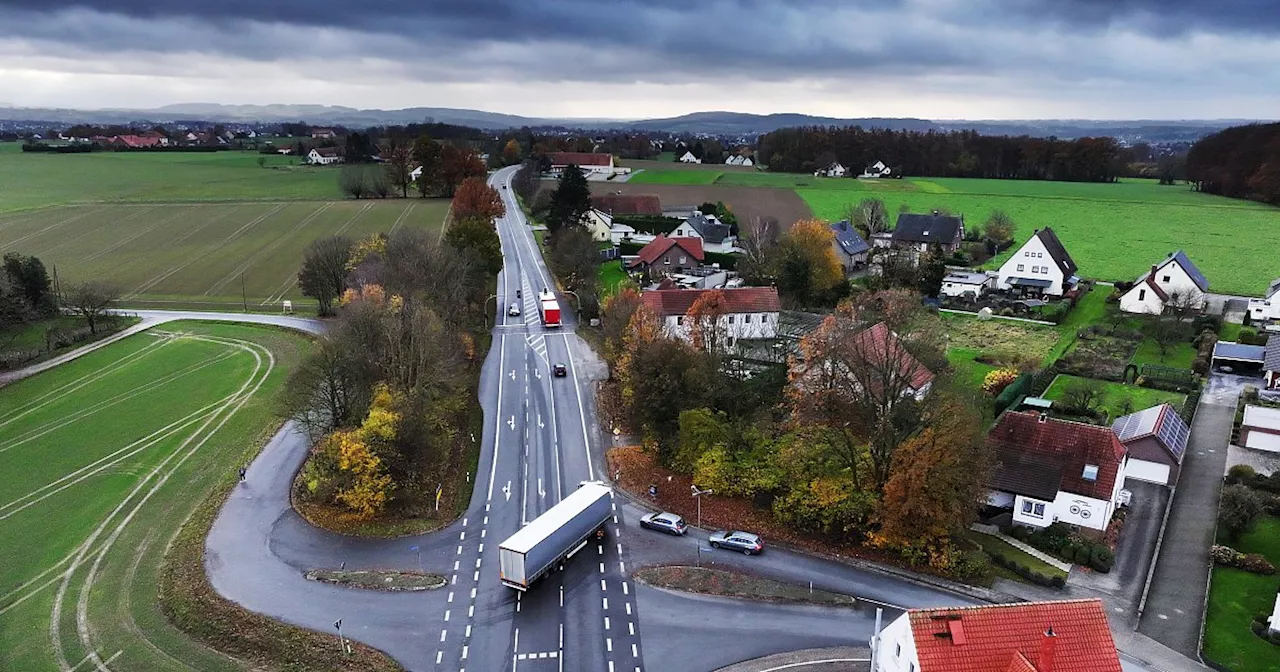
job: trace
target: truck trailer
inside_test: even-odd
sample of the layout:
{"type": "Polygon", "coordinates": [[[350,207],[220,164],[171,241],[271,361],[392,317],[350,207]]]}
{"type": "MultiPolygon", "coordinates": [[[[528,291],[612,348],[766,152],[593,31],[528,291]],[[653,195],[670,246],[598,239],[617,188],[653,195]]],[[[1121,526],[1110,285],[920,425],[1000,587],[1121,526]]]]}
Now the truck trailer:
{"type": "Polygon", "coordinates": [[[559,305],[554,293],[545,288],[538,296],[539,311],[544,326],[549,327],[557,327],[561,325],[561,314],[559,305]]]}
{"type": "Polygon", "coordinates": [[[610,487],[598,481],[583,482],[578,489],[499,545],[499,561],[502,583],[524,592],[539,578],[556,566],[567,560],[584,547],[593,536],[603,533],[605,522],[612,516],[612,491],[610,487]]]}

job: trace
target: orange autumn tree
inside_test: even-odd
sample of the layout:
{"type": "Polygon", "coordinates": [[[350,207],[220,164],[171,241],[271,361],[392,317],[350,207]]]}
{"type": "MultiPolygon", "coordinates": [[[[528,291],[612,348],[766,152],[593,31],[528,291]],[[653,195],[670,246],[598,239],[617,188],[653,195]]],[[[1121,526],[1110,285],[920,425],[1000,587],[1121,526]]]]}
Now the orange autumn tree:
{"type": "Polygon", "coordinates": [[[605,359],[612,364],[616,363],[622,351],[624,338],[628,331],[632,318],[642,301],[640,292],[636,288],[624,286],[604,300],[601,311],[601,326],[604,343],[605,359]]]}
{"type": "Polygon", "coordinates": [[[491,222],[495,219],[505,215],[506,210],[501,197],[497,190],[487,184],[483,177],[467,177],[460,185],[454,195],[452,203],[452,218],[456,221],[472,218],[482,219],[491,222]]]}
{"type": "Polygon", "coordinates": [[[810,305],[835,289],[844,281],[843,269],[834,249],[834,234],[827,222],[817,219],[806,219],[795,222],[778,243],[774,273],[777,278],[779,290],[793,302],[802,305],[810,305]]]}
{"type": "Polygon", "coordinates": [[[924,429],[900,444],[895,452],[890,477],[884,488],[876,518],[881,528],[869,538],[873,545],[899,550],[909,558],[928,561],[935,569],[948,570],[955,555],[950,536],[964,530],[972,520],[982,497],[987,476],[992,463],[991,452],[982,437],[977,404],[949,398],[930,412],[924,429]]]}
{"type": "Polygon", "coordinates": [[[722,320],[727,313],[727,300],[723,290],[715,289],[702,293],[693,303],[686,312],[686,321],[689,326],[691,339],[694,347],[713,356],[719,354],[726,344],[727,336],[722,320]]]}
{"type": "Polygon", "coordinates": [[[625,403],[630,404],[633,397],[632,365],[635,355],[640,348],[657,340],[662,337],[661,323],[651,310],[641,304],[635,310],[632,315],[622,341],[622,345],[616,364],[622,398],[625,403]]]}

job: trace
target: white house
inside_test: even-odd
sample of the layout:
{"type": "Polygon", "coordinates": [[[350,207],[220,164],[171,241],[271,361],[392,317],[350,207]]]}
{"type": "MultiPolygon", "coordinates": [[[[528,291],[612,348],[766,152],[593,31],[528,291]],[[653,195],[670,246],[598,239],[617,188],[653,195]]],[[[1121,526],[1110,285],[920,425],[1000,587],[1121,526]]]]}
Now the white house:
{"type": "Polygon", "coordinates": [[[1250,298],[1248,304],[1249,315],[1252,322],[1264,323],[1280,319],[1280,277],[1271,282],[1263,299],[1250,298]]]}
{"type": "Polygon", "coordinates": [[[325,148],[312,148],[307,156],[308,163],[315,165],[328,165],[342,162],[343,158],[339,153],[338,149],[333,147],[325,148]]]}
{"type": "Polygon", "coordinates": [[[622,171],[615,166],[612,154],[604,153],[569,152],[551,152],[546,155],[551,163],[550,175],[559,175],[569,165],[576,165],[589,178],[593,176],[608,176],[622,171]]]}
{"type": "Polygon", "coordinates": [[[943,280],[940,293],[945,296],[958,297],[969,294],[976,299],[995,286],[996,275],[985,272],[974,272],[949,268],[943,280]]]}
{"type": "Polygon", "coordinates": [[[732,346],[737,339],[763,339],[776,337],[778,317],[781,306],[776,287],[742,287],[715,290],[677,289],[644,290],[641,301],[661,322],[665,333],[669,336],[691,341],[691,322],[686,314],[697,300],[707,292],[714,291],[722,292],[724,299],[724,313],[719,319],[717,330],[732,346]]]}
{"type": "Polygon", "coordinates": [[[679,162],[688,163],[698,164],[702,163],[701,159],[693,155],[690,151],[687,151],[679,158],[679,162]]]}
{"type": "Polygon", "coordinates": [[[581,221],[584,227],[591,235],[593,240],[597,242],[611,241],[613,226],[613,215],[596,208],[590,208],[583,216],[581,221]]]}
{"type": "Polygon", "coordinates": [[[1076,276],[1078,268],[1052,229],[1046,227],[1035,232],[998,270],[997,289],[1038,296],[1061,296],[1074,287],[1078,280],[1076,276]]]}
{"type": "Polygon", "coordinates": [[[728,254],[738,252],[736,245],[737,237],[731,233],[732,229],[729,225],[722,222],[714,215],[704,215],[699,211],[695,211],[670,234],[673,237],[695,237],[703,239],[703,249],[708,252],[728,254]]]}
{"type": "Polygon", "coordinates": [[[1126,454],[1123,470],[1126,480],[1138,480],[1171,486],[1176,484],[1190,431],[1175,409],[1170,404],[1163,404],[1118,418],[1112,425],[1113,432],[1124,447],[1126,454]]]}
{"type": "Polygon", "coordinates": [[[878,161],[864,169],[863,173],[858,176],[859,179],[877,179],[883,177],[887,177],[892,174],[892,170],[880,161],[878,161]]]}
{"type": "Polygon", "coordinates": [[[728,157],[725,161],[725,165],[740,166],[744,166],[749,167],[755,165],[749,156],[743,155],[735,154],[728,157]]]}
{"type": "Polygon", "coordinates": [[[1089,599],[999,604],[949,608],[909,609],[873,636],[873,672],[1121,672],[1122,668],[1102,600],[1089,599]]]}
{"type": "Polygon", "coordinates": [[[1195,310],[1204,309],[1209,282],[1183,251],[1178,250],[1137,279],[1131,289],[1120,297],[1121,311],[1159,315],[1169,306],[1195,310]]]}
{"type": "Polygon", "coordinates": [[[838,162],[834,162],[826,167],[818,169],[814,174],[816,176],[822,176],[836,178],[844,177],[846,174],[846,168],[838,162]]]}
{"type": "Polygon", "coordinates": [[[1274,453],[1280,453],[1280,409],[1251,405],[1246,405],[1244,412],[1238,440],[1236,444],[1244,447],[1274,453]]]}
{"type": "Polygon", "coordinates": [[[1010,411],[1003,413],[986,438],[996,454],[996,465],[988,479],[987,506],[1011,510],[1014,523],[1036,527],[1046,527],[1057,521],[1097,530],[1105,530],[1119,501],[1124,482],[1125,449],[1111,428],[1050,418],[1044,413],[1010,411]]]}

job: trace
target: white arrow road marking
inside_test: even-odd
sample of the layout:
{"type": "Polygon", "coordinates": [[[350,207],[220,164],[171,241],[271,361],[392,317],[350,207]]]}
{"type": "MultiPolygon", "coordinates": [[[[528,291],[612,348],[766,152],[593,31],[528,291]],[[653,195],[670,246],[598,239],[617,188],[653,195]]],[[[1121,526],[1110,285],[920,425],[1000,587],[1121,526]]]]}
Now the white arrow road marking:
{"type": "Polygon", "coordinates": [[[516,372],[513,368],[513,370],[511,370],[510,375],[511,378],[514,382],[516,379],[516,372]]]}
{"type": "Polygon", "coordinates": [[[545,425],[540,414],[539,413],[537,417],[538,419],[538,425],[539,429],[545,428],[545,425]]]}
{"type": "Polygon", "coordinates": [[[512,415],[508,423],[512,431],[516,430],[515,429],[514,415],[512,415]]]}
{"type": "Polygon", "coordinates": [[[546,494],[545,490],[543,488],[543,483],[542,478],[538,478],[538,491],[540,498],[544,498],[546,494]]]}
{"type": "Polygon", "coordinates": [[[535,377],[540,380],[541,378],[541,372],[540,368],[536,368],[535,371],[535,377]]]}
{"type": "Polygon", "coordinates": [[[507,502],[509,501],[511,494],[511,481],[509,480],[506,485],[501,489],[504,494],[507,502]]]}

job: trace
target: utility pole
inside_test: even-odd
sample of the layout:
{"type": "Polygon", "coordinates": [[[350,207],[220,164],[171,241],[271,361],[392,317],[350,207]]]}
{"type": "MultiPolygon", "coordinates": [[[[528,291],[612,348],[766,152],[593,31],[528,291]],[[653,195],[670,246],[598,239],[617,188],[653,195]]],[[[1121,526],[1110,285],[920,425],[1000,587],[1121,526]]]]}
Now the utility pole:
{"type": "Polygon", "coordinates": [[[246,313],[248,312],[247,307],[247,297],[245,281],[245,276],[243,271],[241,275],[242,293],[242,300],[243,312],[246,313]]]}
{"type": "Polygon", "coordinates": [[[701,528],[701,495],[708,494],[713,494],[713,489],[700,489],[695,485],[691,485],[691,495],[697,500],[697,523],[696,527],[701,528]]]}
{"type": "Polygon", "coordinates": [[[339,619],[334,622],[334,626],[337,631],[339,635],[341,649],[344,656],[348,655],[348,649],[344,638],[341,631],[342,619],[339,619]]]}

